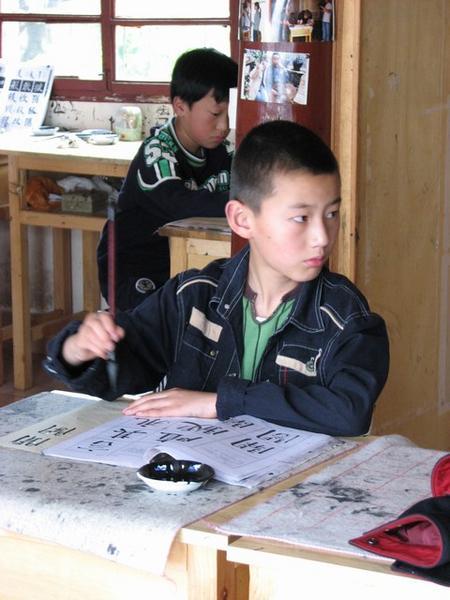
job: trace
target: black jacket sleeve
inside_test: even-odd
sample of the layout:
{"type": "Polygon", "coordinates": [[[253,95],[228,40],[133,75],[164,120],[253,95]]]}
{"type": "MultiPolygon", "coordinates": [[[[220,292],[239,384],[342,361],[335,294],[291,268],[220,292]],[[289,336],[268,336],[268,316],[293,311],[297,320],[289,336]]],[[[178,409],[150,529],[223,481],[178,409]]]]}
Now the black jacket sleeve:
{"type": "Polygon", "coordinates": [[[133,311],[118,313],[116,320],[126,331],[126,337],[116,345],[116,360],[118,364],[117,388],[113,390],[110,386],[105,361],[100,358],[79,367],[71,367],[62,359],[62,348],[66,339],[77,331],[80,325],[80,321],[74,321],[67,326],[54,338],[49,342],[48,353],[43,366],[50,374],[60,380],[72,390],[100,397],[107,400],[112,400],[124,394],[136,394],[152,390],[157,387],[170,368],[175,351],[178,312],[176,304],[176,295],[173,290],[178,280],[174,279],[146,299],[133,311]]]}

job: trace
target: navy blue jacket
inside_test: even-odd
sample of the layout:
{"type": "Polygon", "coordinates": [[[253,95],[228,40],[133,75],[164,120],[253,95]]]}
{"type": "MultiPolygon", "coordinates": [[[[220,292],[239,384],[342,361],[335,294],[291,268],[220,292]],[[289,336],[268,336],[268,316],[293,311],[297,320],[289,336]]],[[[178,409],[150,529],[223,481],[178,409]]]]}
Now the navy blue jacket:
{"type": "MultiPolygon", "coordinates": [[[[217,412],[219,419],[248,414],[282,425],[335,435],[359,435],[368,431],[375,402],[383,387],[388,373],[389,349],[385,324],[379,316],[371,312],[365,299],[348,279],[324,269],[316,279],[300,286],[290,317],[270,339],[256,374],[255,381],[241,379],[240,373],[243,350],[242,327],[242,301],[248,269],[248,248],[230,259],[215,261],[201,271],[193,270],[181,274],[168,282],[133,311],[118,314],[117,322],[126,329],[126,337],[118,344],[116,352],[119,368],[117,395],[152,390],[167,375],[167,387],[217,392],[217,412]]],[[[77,330],[78,323],[72,323],[50,342],[46,368],[74,390],[113,399],[109,386],[104,361],[99,359],[77,369],[70,369],[60,358],[61,346],[66,337],[77,330]]]]}

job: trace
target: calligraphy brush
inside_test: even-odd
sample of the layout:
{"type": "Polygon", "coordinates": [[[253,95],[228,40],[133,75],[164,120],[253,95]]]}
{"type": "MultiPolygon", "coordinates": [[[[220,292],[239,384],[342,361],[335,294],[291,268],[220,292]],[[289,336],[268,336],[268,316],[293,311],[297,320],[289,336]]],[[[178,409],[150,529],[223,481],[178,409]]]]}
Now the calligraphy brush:
{"type": "MultiPolygon", "coordinates": [[[[108,209],[107,213],[108,219],[108,276],[108,295],[109,311],[114,321],[116,317],[116,218],[117,198],[116,194],[112,193],[108,195],[108,209]]],[[[118,364],[116,360],[116,353],[113,349],[108,354],[106,367],[110,386],[113,392],[116,392],[117,386],[118,364]]]]}

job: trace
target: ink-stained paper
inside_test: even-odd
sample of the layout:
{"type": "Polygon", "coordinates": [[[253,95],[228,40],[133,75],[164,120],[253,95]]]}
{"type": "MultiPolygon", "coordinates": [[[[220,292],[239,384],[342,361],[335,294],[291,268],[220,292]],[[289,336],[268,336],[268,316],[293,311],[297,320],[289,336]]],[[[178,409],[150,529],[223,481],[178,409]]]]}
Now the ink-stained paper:
{"type": "MultiPolygon", "coordinates": [[[[0,447],[0,529],[96,555],[115,562],[158,575],[163,574],[172,543],[180,529],[244,498],[256,491],[240,486],[232,486],[213,480],[194,492],[183,494],[166,493],[154,491],[138,479],[134,469],[98,463],[82,462],[0,447]]],[[[0,435],[6,435],[46,421],[51,417],[86,407],[95,407],[98,403],[84,397],[70,394],[45,392],[16,402],[0,409],[0,435]]],[[[346,442],[329,445],[300,466],[294,466],[295,471],[309,467],[347,449],[346,442]]],[[[278,478],[274,477],[264,483],[261,488],[276,482],[278,478]]]]}
{"type": "Polygon", "coordinates": [[[366,552],[348,544],[348,540],[396,518],[407,508],[418,501],[431,496],[431,473],[434,465],[445,452],[419,448],[402,436],[392,435],[382,437],[351,453],[328,467],[224,524],[220,529],[230,534],[283,541],[310,549],[331,550],[355,556],[370,556],[366,552]]]}

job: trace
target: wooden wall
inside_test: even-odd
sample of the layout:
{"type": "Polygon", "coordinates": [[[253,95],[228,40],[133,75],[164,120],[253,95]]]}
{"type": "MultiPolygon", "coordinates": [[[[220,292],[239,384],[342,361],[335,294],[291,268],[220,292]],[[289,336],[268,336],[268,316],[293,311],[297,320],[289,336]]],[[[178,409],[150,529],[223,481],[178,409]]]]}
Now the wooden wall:
{"type": "Polygon", "coordinates": [[[370,300],[372,307],[386,318],[391,338],[391,370],[388,383],[376,410],[373,432],[378,434],[401,433],[422,445],[450,449],[450,280],[449,242],[450,238],[450,154],[449,131],[450,80],[450,0],[361,0],[357,146],[356,223],[356,282],[370,300]]]}

